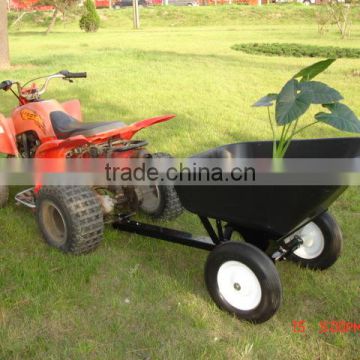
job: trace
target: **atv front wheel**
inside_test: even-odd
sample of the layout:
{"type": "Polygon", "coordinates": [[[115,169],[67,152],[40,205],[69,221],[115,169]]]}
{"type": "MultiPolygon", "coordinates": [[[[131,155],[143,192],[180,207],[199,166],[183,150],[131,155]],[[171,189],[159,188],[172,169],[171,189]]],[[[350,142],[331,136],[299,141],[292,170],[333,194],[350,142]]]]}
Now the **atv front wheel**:
{"type": "MultiPolygon", "coordinates": [[[[183,209],[176,191],[174,185],[150,185],[148,186],[143,186],[142,189],[143,195],[143,199],[139,207],[142,212],[154,218],[162,219],[167,220],[173,219],[181,215],[183,209]]],[[[155,159],[168,158],[168,159],[172,158],[170,154],[164,153],[156,153],[151,155],[153,159],[155,159]]]]}
{"type": "Polygon", "coordinates": [[[103,233],[104,227],[102,210],[96,195],[91,188],[84,186],[44,186],[39,192],[36,201],[36,215],[39,226],[46,242],[50,245],[68,253],[79,254],[87,253],[93,250],[99,245],[103,238],[103,233]]]}
{"type": "Polygon", "coordinates": [[[1,185],[0,188],[0,208],[5,207],[8,201],[9,195],[9,190],[8,186],[1,185]]]}

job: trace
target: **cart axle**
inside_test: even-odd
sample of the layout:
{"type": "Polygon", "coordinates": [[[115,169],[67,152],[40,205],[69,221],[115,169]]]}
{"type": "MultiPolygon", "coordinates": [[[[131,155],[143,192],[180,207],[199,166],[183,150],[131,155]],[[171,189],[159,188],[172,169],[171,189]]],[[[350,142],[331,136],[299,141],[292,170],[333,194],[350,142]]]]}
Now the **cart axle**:
{"type": "Polygon", "coordinates": [[[303,243],[303,239],[299,236],[295,235],[293,239],[285,244],[284,239],[281,243],[278,250],[277,251],[273,253],[272,258],[274,261],[286,260],[287,255],[292,253],[298,249],[303,243]]]}

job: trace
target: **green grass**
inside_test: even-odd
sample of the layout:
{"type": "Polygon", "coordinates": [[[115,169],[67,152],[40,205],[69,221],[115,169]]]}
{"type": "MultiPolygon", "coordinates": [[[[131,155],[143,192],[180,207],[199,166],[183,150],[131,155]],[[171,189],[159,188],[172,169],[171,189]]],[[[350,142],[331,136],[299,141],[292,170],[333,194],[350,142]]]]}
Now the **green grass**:
{"type": "MultiPolygon", "coordinates": [[[[192,8],[188,7],[169,6],[165,7],[160,6],[156,6],[140,9],[141,19],[141,25],[144,27],[166,26],[171,27],[193,26],[240,25],[246,23],[256,23],[260,21],[263,23],[287,23],[292,19],[302,18],[302,21],[311,22],[315,21],[315,7],[298,6],[297,4],[286,4],[279,6],[259,7],[236,5],[213,7],[214,6],[192,8]]],[[[106,9],[99,11],[102,22],[102,28],[128,28],[132,23],[132,8],[125,8],[120,10],[112,11],[106,9]]],[[[26,15],[20,23],[20,27],[25,26],[36,27],[40,28],[46,26],[51,20],[51,12],[34,12],[26,15]]],[[[66,20],[66,26],[78,26],[77,22],[71,14],[66,20]]],[[[10,24],[19,16],[15,13],[11,13],[9,18],[10,24]]],[[[356,15],[360,10],[356,9],[356,15]]],[[[58,25],[61,21],[59,16],[58,25]]]]}
{"type": "Polygon", "coordinates": [[[276,43],[249,43],[245,44],[237,44],[232,47],[232,49],[250,54],[274,56],[299,57],[308,57],[341,58],[360,58],[360,49],[354,48],[346,48],[327,46],[304,45],[300,44],[276,43]]]}
{"type": "MultiPolygon", "coordinates": [[[[284,287],[284,302],[278,314],[265,324],[255,326],[237,320],[218,310],[207,294],[203,281],[203,270],[206,252],[107,229],[104,243],[94,254],[78,257],[68,256],[49,248],[41,239],[32,212],[12,204],[0,212],[0,359],[7,359],[290,359],[358,359],[359,334],[318,334],[318,320],[335,320],[360,321],[359,292],[359,276],[360,190],[352,187],[335,203],[331,210],[341,226],[345,241],[343,255],[333,267],[323,272],[308,272],[287,261],[277,265],[284,287]],[[307,319],[308,330],[305,335],[292,333],[292,320],[307,319]]],[[[151,18],[152,9],[142,11],[145,20],[148,15],[148,29],[133,32],[130,27],[130,11],[103,13],[113,20],[96,34],[81,33],[73,23],[57,26],[54,34],[44,38],[43,27],[28,25],[20,32],[12,32],[10,39],[13,69],[0,72],[0,77],[24,80],[66,68],[72,71],[88,71],[89,79],[71,84],[53,81],[47,95],[62,100],[78,97],[82,102],[86,120],[100,121],[120,119],[128,123],[147,117],[165,113],[177,113],[176,119],[141,132],[137,137],[149,139],[151,151],[166,151],[178,156],[185,156],[227,143],[250,140],[272,138],[264,112],[249,106],[261,96],[276,89],[301,68],[315,60],[251,55],[231,50],[232,44],[250,42],[295,42],[301,44],[360,48],[360,25],[354,24],[351,39],[341,40],[333,28],[325,37],[318,37],[316,23],[303,17],[267,22],[248,14],[262,12],[268,16],[275,12],[289,11],[287,7],[256,8],[235,7],[244,20],[224,21],[206,26],[200,15],[197,26],[185,27],[187,20],[177,27],[159,27],[166,21],[156,14],[151,18]]],[[[351,59],[340,59],[319,77],[339,90],[356,113],[360,115],[359,61],[351,59]]],[[[167,225],[198,233],[204,233],[195,216],[188,213],[167,225]]],[[[226,8],[169,9],[185,17],[197,14],[219,13],[221,17],[226,8]]],[[[316,137],[340,136],[339,132],[324,125],[308,131],[303,136],[316,137]]],[[[1,94],[1,112],[8,114],[16,101],[10,94],[1,94]]],[[[309,12],[308,8],[292,7],[297,11],[309,12]]],[[[310,113],[304,121],[311,121],[310,113]]]]}

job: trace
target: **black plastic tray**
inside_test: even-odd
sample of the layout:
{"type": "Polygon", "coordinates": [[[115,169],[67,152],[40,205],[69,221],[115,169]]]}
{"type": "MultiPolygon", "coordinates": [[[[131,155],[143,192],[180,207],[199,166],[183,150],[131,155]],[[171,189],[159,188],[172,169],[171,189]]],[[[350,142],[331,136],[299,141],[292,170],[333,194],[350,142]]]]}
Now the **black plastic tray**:
{"type": "MultiPolygon", "coordinates": [[[[209,185],[205,186],[193,185],[182,186],[177,184],[176,189],[183,205],[187,210],[202,216],[226,221],[237,225],[243,228],[269,234],[276,237],[280,237],[289,233],[302,223],[309,221],[327,209],[341,194],[347,186],[330,186],[311,185],[301,186],[297,185],[275,186],[243,185],[239,186],[209,185]]],[[[286,158],[355,158],[360,157],[360,137],[356,138],[340,138],[326,139],[294,140],[289,147],[286,158]]],[[[261,142],[248,142],[225,145],[191,157],[195,158],[270,158],[272,154],[272,142],[265,141],[261,142]]]]}

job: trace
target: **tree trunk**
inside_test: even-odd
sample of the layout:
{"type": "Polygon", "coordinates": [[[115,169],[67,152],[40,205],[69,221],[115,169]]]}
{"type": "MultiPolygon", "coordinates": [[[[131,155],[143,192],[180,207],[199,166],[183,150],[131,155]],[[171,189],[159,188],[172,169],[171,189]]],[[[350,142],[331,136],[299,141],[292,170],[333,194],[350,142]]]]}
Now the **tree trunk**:
{"type": "Polygon", "coordinates": [[[133,23],[134,29],[139,29],[140,27],[140,22],[139,7],[138,0],[133,0],[133,23]]]}
{"type": "Polygon", "coordinates": [[[46,31],[46,35],[48,35],[51,31],[55,24],[57,15],[58,14],[58,10],[59,9],[55,8],[51,21],[46,31]]]}
{"type": "Polygon", "coordinates": [[[22,18],[28,13],[25,11],[23,12],[21,12],[19,16],[17,18],[10,26],[13,27],[22,20],[22,18]]]}
{"type": "Polygon", "coordinates": [[[5,68],[10,66],[9,53],[8,36],[8,32],[7,11],[8,13],[7,4],[7,0],[0,0],[0,68],[5,68]]]}

